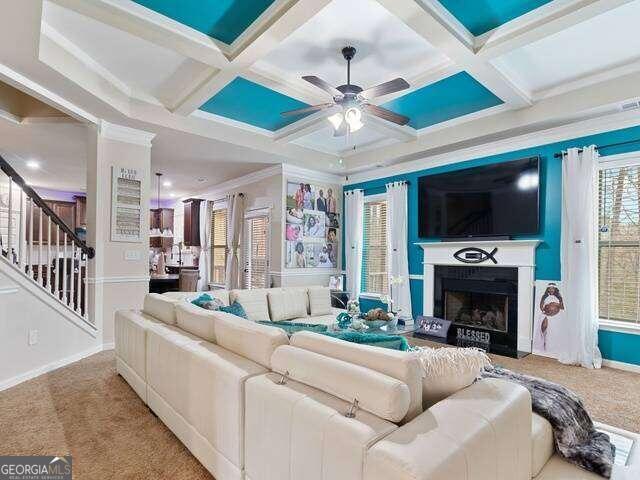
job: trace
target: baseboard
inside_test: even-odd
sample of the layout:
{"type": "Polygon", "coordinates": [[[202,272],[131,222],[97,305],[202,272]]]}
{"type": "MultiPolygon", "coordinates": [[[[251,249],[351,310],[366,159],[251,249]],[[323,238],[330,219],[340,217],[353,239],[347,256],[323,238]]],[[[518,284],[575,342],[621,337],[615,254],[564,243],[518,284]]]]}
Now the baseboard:
{"type": "Polygon", "coordinates": [[[5,390],[24,382],[40,376],[88,357],[105,350],[109,350],[114,348],[114,344],[110,342],[110,344],[98,345],[78,353],[50,363],[13,377],[0,383],[0,391],[5,390]]]}
{"type": "Polygon", "coordinates": [[[109,350],[114,350],[115,348],[115,343],[113,342],[109,342],[111,343],[104,343],[102,347],[103,352],[104,351],[109,350]]]}
{"type": "Polygon", "coordinates": [[[640,365],[633,364],[605,359],[604,358],[601,365],[611,368],[628,371],[636,373],[640,373],[640,365]]]}

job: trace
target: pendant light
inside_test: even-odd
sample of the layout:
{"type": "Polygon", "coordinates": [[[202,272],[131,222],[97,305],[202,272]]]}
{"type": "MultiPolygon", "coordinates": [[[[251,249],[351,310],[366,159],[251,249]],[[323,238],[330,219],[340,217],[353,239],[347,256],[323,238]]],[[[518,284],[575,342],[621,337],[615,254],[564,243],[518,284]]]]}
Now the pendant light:
{"type": "MultiPolygon", "coordinates": [[[[159,228],[152,228],[150,232],[149,236],[152,237],[173,238],[173,234],[171,229],[167,228],[161,231],[159,228]]],[[[157,182],[157,209],[160,210],[160,196],[161,178],[163,174],[159,172],[156,172],[157,182]]]]}

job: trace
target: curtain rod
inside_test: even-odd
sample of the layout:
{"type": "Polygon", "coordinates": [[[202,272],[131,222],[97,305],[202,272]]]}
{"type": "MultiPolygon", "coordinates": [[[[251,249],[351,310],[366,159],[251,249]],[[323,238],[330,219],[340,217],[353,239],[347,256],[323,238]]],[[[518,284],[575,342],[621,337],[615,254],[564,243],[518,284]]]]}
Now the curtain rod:
{"type": "MultiPolygon", "coordinates": [[[[635,139],[637,140],[624,141],[600,146],[596,146],[596,149],[600,150],[603,149],[630,144],[636,143],[640,143],[640,139],[635,139]]],[[[566,150],[562,150],[564,151],[559,152],[554,155],[554,158],[562,158],[566,150]]],[[[580,147],[577,151],[581,152],[584,150],[580,147]]]]}

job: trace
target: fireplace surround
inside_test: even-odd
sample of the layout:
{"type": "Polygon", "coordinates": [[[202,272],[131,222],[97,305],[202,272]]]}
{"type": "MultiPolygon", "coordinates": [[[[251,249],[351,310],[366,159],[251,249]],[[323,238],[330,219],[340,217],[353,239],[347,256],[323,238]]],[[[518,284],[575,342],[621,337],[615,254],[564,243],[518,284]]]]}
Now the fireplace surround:
{"type": "Polygon", "coordinates": [[[517,315],[518,297],[518,269],[512,267],[461,266],[437,265],[434,270],[434,316],[454,322],[449,331],[448,343],[464,346],[469,345],[482,347],[492,352],[513,357],[517,357],[518,321],[517,315]],[[475,332],[483,333],[476,337],[475,332]],[[485,341],[475,340],[477,337],[485,341]]]}
{"type": "Polygon", "coordinates": [[[493,339],[500,340],[496,335],[506,335],[501,339],[511,347],[500,353],[507,355],[530,353],[532,348],[535,256],[539,240],[479,240],[471,239],[467,241],[421,242],[415,244],[424,250],[423,272],[423,315],[443,318],[445,314],[443,298],[437,301],[438,290],[442,287],[436,284],[436,269],[440,267],[456,267],[461,272],[476,272],[469,278],[456,278],[460,280],[488,280],[488,286],[483,290],[476,284],[466,284],[462,290],[453,286],[449,289],[454,292],[463,291],[475,293],[477,303],[489,303],[486,309],[497,309],[496,305],[477,297],[483,294],[507,296],[506,314],[507,318],[507,332],[500,332],[498,328],[481,328],[473,323],[478,316],[478,312],[468,320],[453,323],[449,332],[456,336],[448,339],[449,343],[455,344],[466,343],[458,340],[458,329],[462,337],[468,344],[481,346],[488,343],[493,339]],[[486,278],[486,272],[493,273],[494,279],[486,278]],[[501,290],[505,283],[509,284],[507,292],[501,290]],[[503,269],[507,269],[511,272],[505,278],[503,269]]]}

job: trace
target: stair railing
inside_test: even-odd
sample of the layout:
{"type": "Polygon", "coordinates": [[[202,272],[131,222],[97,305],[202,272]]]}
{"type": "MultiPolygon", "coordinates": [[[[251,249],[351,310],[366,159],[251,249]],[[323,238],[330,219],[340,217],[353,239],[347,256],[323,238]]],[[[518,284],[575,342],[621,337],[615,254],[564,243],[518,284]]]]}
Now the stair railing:
{"type": "Polygon", "coordinates": [[[87,307],[87,273],[88,261],[95,256],[95,251],[73,231],[0,155],[0,169],[4,174],[0,179],[0,257],[7,262],[74,313],[93,326],[87,307]]]}

